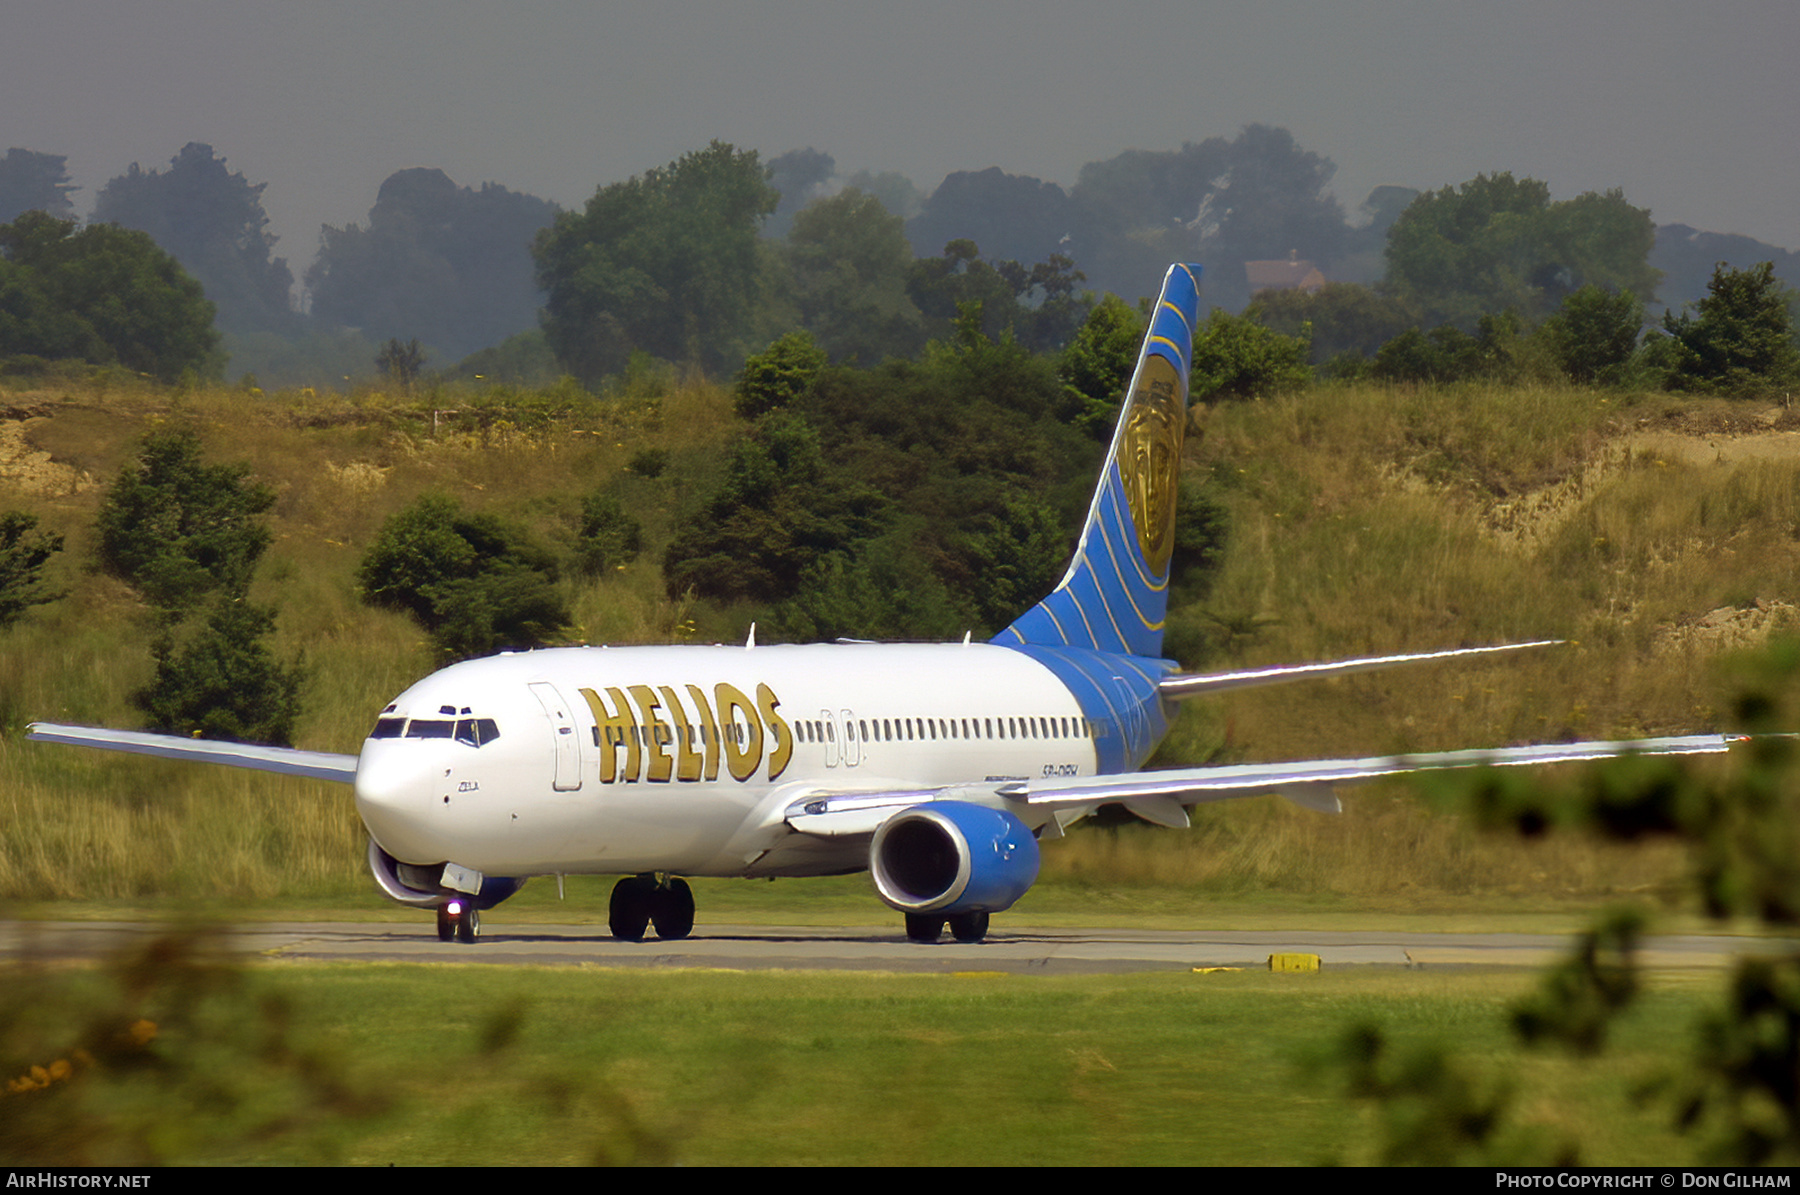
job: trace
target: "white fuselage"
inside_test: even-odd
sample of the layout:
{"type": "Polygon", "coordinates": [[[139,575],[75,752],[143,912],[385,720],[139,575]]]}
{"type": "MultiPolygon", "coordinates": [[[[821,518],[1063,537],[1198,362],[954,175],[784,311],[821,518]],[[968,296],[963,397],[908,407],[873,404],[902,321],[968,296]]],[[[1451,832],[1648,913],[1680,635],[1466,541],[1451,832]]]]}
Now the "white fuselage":
{"type": "Polygon", "coordinates": [[[376,842],[399,861],[417,864],[450,862],[494,876],[665,871],[694,876],[827,874],[864,867],[860,845],[798,841],[784,824],[785,810],[810,793],[933,788],[1050,776],[1093,775],[1096,732],[1069,691],[1043,664],[1008,648],[971,643],[936,645],[847,644],[743,647],[566,648],[511,654],[454,665],[419,682],[395,700],[362,750],[356,780],[358,810],[376,842]]]}

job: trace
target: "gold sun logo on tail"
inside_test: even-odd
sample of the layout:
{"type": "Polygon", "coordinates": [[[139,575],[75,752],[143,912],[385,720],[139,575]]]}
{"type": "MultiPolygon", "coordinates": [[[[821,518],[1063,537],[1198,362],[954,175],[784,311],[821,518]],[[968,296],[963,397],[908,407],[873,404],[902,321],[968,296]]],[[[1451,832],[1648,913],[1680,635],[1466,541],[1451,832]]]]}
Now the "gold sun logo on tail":
{"type": "Polygon", "coordinates": [[[1177,479],[1185,419],[1181,382],[1175,366],[1165,357],[1152,353],[1146,357],[1126,414],[1126,424],[1117,449],[1117,462],[1136,529],[1140,550],[1153,576],[1165,576],[1173,547],[1176,509],[1177,479]]]}

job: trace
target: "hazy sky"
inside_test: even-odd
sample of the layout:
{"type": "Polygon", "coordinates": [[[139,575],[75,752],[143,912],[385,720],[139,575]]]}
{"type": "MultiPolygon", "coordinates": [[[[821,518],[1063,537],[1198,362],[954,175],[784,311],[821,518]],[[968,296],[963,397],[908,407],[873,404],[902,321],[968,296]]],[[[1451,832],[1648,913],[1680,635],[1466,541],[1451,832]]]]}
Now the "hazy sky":
{"type": "Polygon", "coordinates": [[[842,170],[899,170],[929,191],[950,171],[994,166],[1071,186],[1081,165],[1131,148],[1168,149],[1261,122],[1289,127],[1301,145],[1338,163],[1334,189],[1350,210],[1379,183],[1435,188],[1501,169],[1547,180],[1557,198],[1617,186],[1661,223],[1679,222],[1800,247],[1800,4],[1792,0],[1348,0],[937,2],[511,0],[503,5],[439,0],[0,0],[0,144],[67,155],[84,214],[100,186],[134,162],[161,168],[188,140],[206,141],[264,191],[278,250],[301,272],[317,249],[319,225],[363,221],[383,178],[404,166],[438,166],[464,186],[490,181],[577,207],[599,186],[664,163],[717,137],[772,155],[809,145],[833,154],[842,170]]]}

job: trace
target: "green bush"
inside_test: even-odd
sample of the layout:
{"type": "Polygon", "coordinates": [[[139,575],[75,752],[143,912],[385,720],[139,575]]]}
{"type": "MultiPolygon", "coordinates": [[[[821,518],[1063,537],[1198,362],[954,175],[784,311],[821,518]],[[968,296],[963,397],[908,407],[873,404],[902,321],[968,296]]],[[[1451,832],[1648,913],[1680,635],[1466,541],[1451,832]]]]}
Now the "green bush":
{"type": "Polygon", "coordinates": [[[810,333],[802,330],[789,333],[770,344],[764,352],[749,357],[738,375],[734,388],[734,405],[739,416],[750,419],[788,405],[806,391],[828,360],[825,350],[818,346],[810,333]]]}
{"type": "Polygon", "coordinates": [[[300,660],[284,665],[276,661],[261,640],[274,628],[274,610],[236,598],[221,598],[203,626],[180,646],[168,632],[155,645],[156,671],[150,686],[133,695],[135,703],[147,714],[151,729],[172,734],[290,746],[300,710],[300,690],[306,673],[300,660]]]}
{"type": "Polygon", "coordinates": [[[136,586],[155,605],[171,613],[190,608],[215,592],[234,597],[244,594],[257,563],[272,537],[260,517],[275,505],[275,490],[250,480],[250,467],[243,464],[204,465],[199,437],[189,429],[154,432],[145,438],[137,460],[125,466],[109,491],[96,520],[99,560],[106,571],[136,586]]]}
{"type": "Polygon", "coordinates": [[[1103,441],[1110,437],[1119,407],[1136,363],[1144,333],[1145,321],[1135,309],[1109,293],[1093,309],[1059,356],[1056,370],[1068,396],[1069,420],[1103,441]]]}
{"type": "Polygon", "coordinates": [[[1310,379],[1310,328],[1297,336],[1282,336],[1252,319],[1216,309],[1195,336],[1190,391],[1195,400],[1249,399],[1267,397],[1304,388],[1310,379]]]}
{"type": "Polygon", "coordinates": [[[169,383],[186,374],[217,376],[223,361],[214,324],[215,309],[195,280],[145,233],[104,222],[80,226],[37,211],[27,211],[0,228],[0,357],[27,354],[56,359],[77,358],[97,364],[116,364],[169,383]]]}
{"type": "Polygon", "coordinates": [[[1426,332],[1411,328],[1392,339],[1378,351],[1369,372],[1372,377],[1389,382],[1448,383],[1481,378],[1513,385],[1528,378],[1554,377],[1559,369],[1541,337],[1526,333],[1514,311],[1480,315],[1477,334],[1473,337],[1453,325],[1443,325],[1426,332]]]}
{"type": "Polygon", "coordinates": [[[1541,330],[1561,368],[1574,382],[1612,384],[1621,380],[1635,350],[1643,326],[1644,306],[1630,291],[1612,291],[1590,283],[1571,294],[1541,330]]]}
{"type": "Polygon", "coordinates": [[[999,513],[987,517],[987,526],[972,538],[969,552],[973,566],[968,590],[982,624],[991,632],[999,631],[1054,590],[1069,562],[1071,543],[1069,532],[1055,511],[1042,502],[1020,495],[1008,497],[999,513]]]}
{"type": "Polygon", "coordinates": [[[63,549],[63,536],[36,532],[37,517],[21,511],[10,511],[0,515],[0,629],[10,628],[31,606],[51,602],[63,595],[47,588],[42,577],[42,569],[52,556],[63,549]]]}
{"type": "Polygon", "coordinates": [[[958,637],[973,625],[967,609],[909,548],[901,536],[885,536],[865,544],[853,559],[838,551],[820,557],[803,570],[795,591],[766,617],[771,639],[810,642],[849,638],[889,641],[947,641],[958,637]]]}
{"type": "Polygon", "coordinates": [[[571,620],[566,604],[557,586],[558,571],[553,557],[521,531],[490,515],[464,513],[452,498],[428,494],[388,519],[359,567],[359,579],[364,599],[374,605],[408,612],[426,629],[442,652],[456,659],[488,654],[505,647],[524,648],[544,645],[571,620]]]}
{"type": "Polygon", "coordinates": [[[695,518],[675,536],[664,554],[663,569],[667,591],[674,598],[688,592],[720,600],[780,601],[800,589],[803,571],[830,552],[854,555],[858,543],[878,533],[889,504],[876,492],[833,474],[824,460],[818,432],[806,420],[782,412],[762,421],[754,435],[738,442],[722,483],[695,518]]]}
{"type": "Polygon", "coordinates": [[[581,518],[577,533],[576,557],[578,569],[589,576],[596,576],[633,562],[641,551],[643,535],[641,523],[627,513],[618,498],[596,491],[583,500],[581,518]]]}
{"type": "Polygon", "coordinates": [[[666,471],[670,456],[666,449],[653,447],[636,452],[627,463],[627,470],[646,479],[654,480],[659,477],[666,471]]]}
{"type": "Polygon", "coordinates": [[[1719,263],[1708,286],[1708,296],[1696,304],[1697,314],[1666,314],[1663,326],[1674,343],[1671,385],[1681,389],[1739,395],[1791,385],[1800,374],[1800,350],[1796,349],[1785,289],[1774,276],[1772,263],[1766,262],[1744,271],[1719,263]]]}

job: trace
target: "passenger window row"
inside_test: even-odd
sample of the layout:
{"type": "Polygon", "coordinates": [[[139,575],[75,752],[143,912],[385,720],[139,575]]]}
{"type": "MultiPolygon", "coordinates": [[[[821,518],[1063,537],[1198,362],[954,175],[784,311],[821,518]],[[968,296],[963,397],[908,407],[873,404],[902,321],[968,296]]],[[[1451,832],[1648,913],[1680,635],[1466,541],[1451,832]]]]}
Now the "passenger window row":
{"type": "MultiPolygon", "coordinates": [[[[864,741],[1001,740],[1016,739],[1098,739],[1101,735],[1100,725],[1085,718],[1066,716],[1042,717],[1009,716],[997,718],[907,718],[857,719],[850,726],[851,733],[864,741]]],[[[835,743],[835,727],[831,721],[812,720],[799,722],[801,742],[835,743]]]]}

